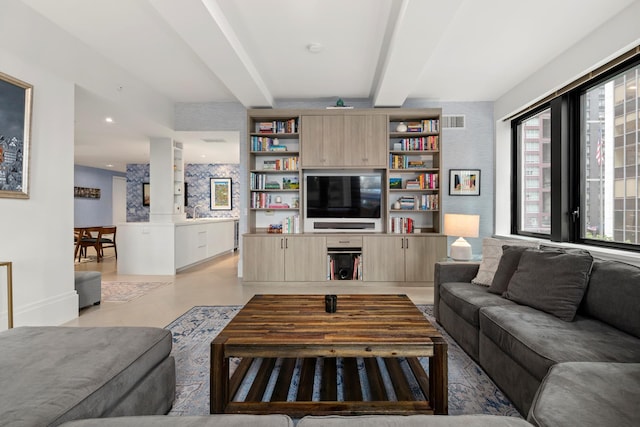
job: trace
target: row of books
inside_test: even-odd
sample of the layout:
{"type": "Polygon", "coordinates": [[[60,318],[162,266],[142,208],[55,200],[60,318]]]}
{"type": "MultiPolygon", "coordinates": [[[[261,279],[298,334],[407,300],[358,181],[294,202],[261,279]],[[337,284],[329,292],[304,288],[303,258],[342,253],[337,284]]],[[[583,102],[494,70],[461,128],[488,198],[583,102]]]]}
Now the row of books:
{"type": "Polygon", "coordinates": [[[439,132],[439,120],[435,119],[425,119],[418,121],[410,121],[406,122],[407,132],[439,132]]]}
{"type": "Polygon", "coordinates": [[[431,168],[433,165],[433,160],[418,159],[413,156],[409,155],[393,154],[389,154],[389,168],[394,169],[418,169],[431,168]]]}
{"type": "Polygon", "coordinates": [[[347,278],[336,278],[335,258],[330,255],[327,256],[327,265],[328,269],[327,274],[327,280],[362,280],[362,272],[363,270],[362,255],[360,254],[352,257],[353,265],[352,272],[352,276],[347,278]]]}
{"type": "Polygon", "coordinates": [[[279,224],[269,224],[267,231],[268,233],[283,234],[296,234],[300,233],[300,224],[298,215],[295,215],[284,218],[279,224]]]}
{"type": "Polygon", "coordinates": [[[403,138],[394,143],[393,149],[397,151],[427,151],[438,150],[439,144],[439,136],[426,136],[428,137],[410,138],[403,138]]]}
{"type": "Polygon", "coordinates": [[[250,175],[250,186],[251,190],[261,190],[292,189],[299,189],[299,181],[298,177],[282,177],[281,182],[278,181],[277,178],[272,175],[251,172],[250,175]]]}
{"type": "Polygon", "coordinates": [[[284,170],[297,171],[299,166],[299,158],[296,156],[278,159],[274,159],[264,160],[262,168],[264,170],[284,170]]]}
{"type": "Polygon", "coordinates": [[[252,136],[250,139],[250,151],[272,151],[277,152],[284,151],[288,151],[287,146],[280,144],[280,140],[277,138],[266,137],[260,136],[252,136]]]}
{"type": "Polygon", "coordinates": [[[437,194],[422,194],[424,195],[404,196],[398,199],[399,204],[399,208],[394,208],[394,210],[408,210],[431,211],[439,209],[439,198],[437,194]]]}
{"type": "Polygon", "coordinates": [[[389,220],[389,227],[390,233],[399,234],[408,234],[413,233],[414,229],[414,221],[412,218],[400,217],[391,217],[389,220]]]}
{"type": "Polygon", "coordinates": [[[435,173],[424,173],[419,175],[413,179],[407,180],[405,186],[406,189],[439,189],[439,174],[435,173]]]}
{"type": "Polygon", "coordinates": [[[286,120],[281,120],[265,121],[256,123],[257,132],[262,133],[298,133],[298,122],[297,118],[293,118],[286,120]]]}
{"type": "Polygon", "coordinates": [[[257,209],[286,209],[290,208],[290,205],[281,201],[276,201],[276,197],[281,198],[278,196],[273,196],[269,193],[253,192],[255,193],[251,193],[251,202],[250,207],[257,209]]]}

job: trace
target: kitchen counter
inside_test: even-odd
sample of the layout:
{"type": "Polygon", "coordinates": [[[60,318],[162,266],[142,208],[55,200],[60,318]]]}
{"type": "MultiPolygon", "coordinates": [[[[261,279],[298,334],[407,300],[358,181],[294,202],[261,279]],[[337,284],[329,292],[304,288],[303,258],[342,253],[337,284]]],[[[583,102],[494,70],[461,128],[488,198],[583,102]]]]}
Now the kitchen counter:
{"type": "Polygon", "coordinates": [[[236,247],[235,239],[237,218],[200,218],[196,219],[186,219],[168,223],[154,222],[118,224],[118,274],[159,275],[174,275],[180,271],[229,252],[233,252],[236,247]]]}

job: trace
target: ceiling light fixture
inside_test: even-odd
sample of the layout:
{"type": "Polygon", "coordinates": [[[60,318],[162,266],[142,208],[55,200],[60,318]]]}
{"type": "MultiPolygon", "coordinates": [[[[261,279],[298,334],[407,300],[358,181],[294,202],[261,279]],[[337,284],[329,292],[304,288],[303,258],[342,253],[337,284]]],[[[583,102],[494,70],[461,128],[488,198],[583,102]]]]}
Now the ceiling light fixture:
{"type": "Polygon", "coordinates": [[[318,43],[311,43],[309,44],[308,44],[306,48],[307,48],[308,52],[316,54],[319,53],[323,50],[324,46],[322,44],[318,43]]]}
{"type": "Polygon", "coordinates": [[[107,164],[106,167],[111,168],[115,167],[114,166],[113,164],[107,164]]]}
{"type": "Polygon", "coordinates": [[[106,117],[105,120],[105,122],[110,123],[114,123],[114,121],[112,117],[106,117]]]}

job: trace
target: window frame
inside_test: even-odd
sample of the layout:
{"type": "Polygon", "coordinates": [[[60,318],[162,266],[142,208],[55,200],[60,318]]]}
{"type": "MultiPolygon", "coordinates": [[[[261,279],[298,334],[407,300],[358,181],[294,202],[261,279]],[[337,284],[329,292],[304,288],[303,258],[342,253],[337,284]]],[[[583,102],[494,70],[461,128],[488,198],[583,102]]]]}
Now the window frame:
{"type": "Polygon", "coordinates": [[[640,244],[634,244],[585,238],[581,236],[582,221],[580,211],[585,190],[584,185],[586,171],[582,167],[582,138],[581,97],[588,91],[640,65],[640,57],[634,56],[591,79],[578,85],[539,105],[511,118],[512,174],[511,197],[511,234],[559,242],[563,242],[618,249],[634,252],[640,252],[640,244]],[[551,175],[551,231],[550,235],[521,230],[520,220],[524,206],[522,202],[523,195],[521,189],[520,173],[526,169],[526,163],[520,161],[526,155],[519,147],[525,141],[519,138],[518,128],[521,123],[547,109],[551,110],[550,130],[551,134],[551,159],[550,163],[551,175]],[[518,169],[521,164],[523,169],[518,169]]]}

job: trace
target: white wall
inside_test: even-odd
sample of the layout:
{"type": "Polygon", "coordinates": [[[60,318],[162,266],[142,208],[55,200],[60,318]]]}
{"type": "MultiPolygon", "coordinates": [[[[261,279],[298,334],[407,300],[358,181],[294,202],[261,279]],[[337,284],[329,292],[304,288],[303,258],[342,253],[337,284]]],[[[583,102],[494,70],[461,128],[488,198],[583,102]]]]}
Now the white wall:
{"type": "Polygon", "coordinates": [[[535,71],[532,75],[494,102],[495,132],[496,197],[495,202],[495,233],[501,235],[510,234],[511,148],[510,123],[504,121],[504,119],[561,88],[588,72],[593,70],[632,48],[640,43],[640,1],[634,3],[570,48],[554,60],[535,71]]]}
{"type": "MultiPolygon", "coordinates": [[[[5,47],[13,39],[0,24],[0,71],[33,85],[33,103],[30,169],[30,198],[25,200],[0,198],[0,260],[13,262],[13,285],[14,325],[56,325],[75,318],[78,312],[77,295],[74,288],[72,231],[73,225],[73,197],[74,85],[23,60],[5,47]]],[[[0,330],[6,327],[6,300],[4,298],[0,315],[0,330]]],[[[0,284],[0,293],[5,294],[4,279],[0,284]]],[[[4,2],[0,7],[0,16],[4,15],[4,2]]]]}

